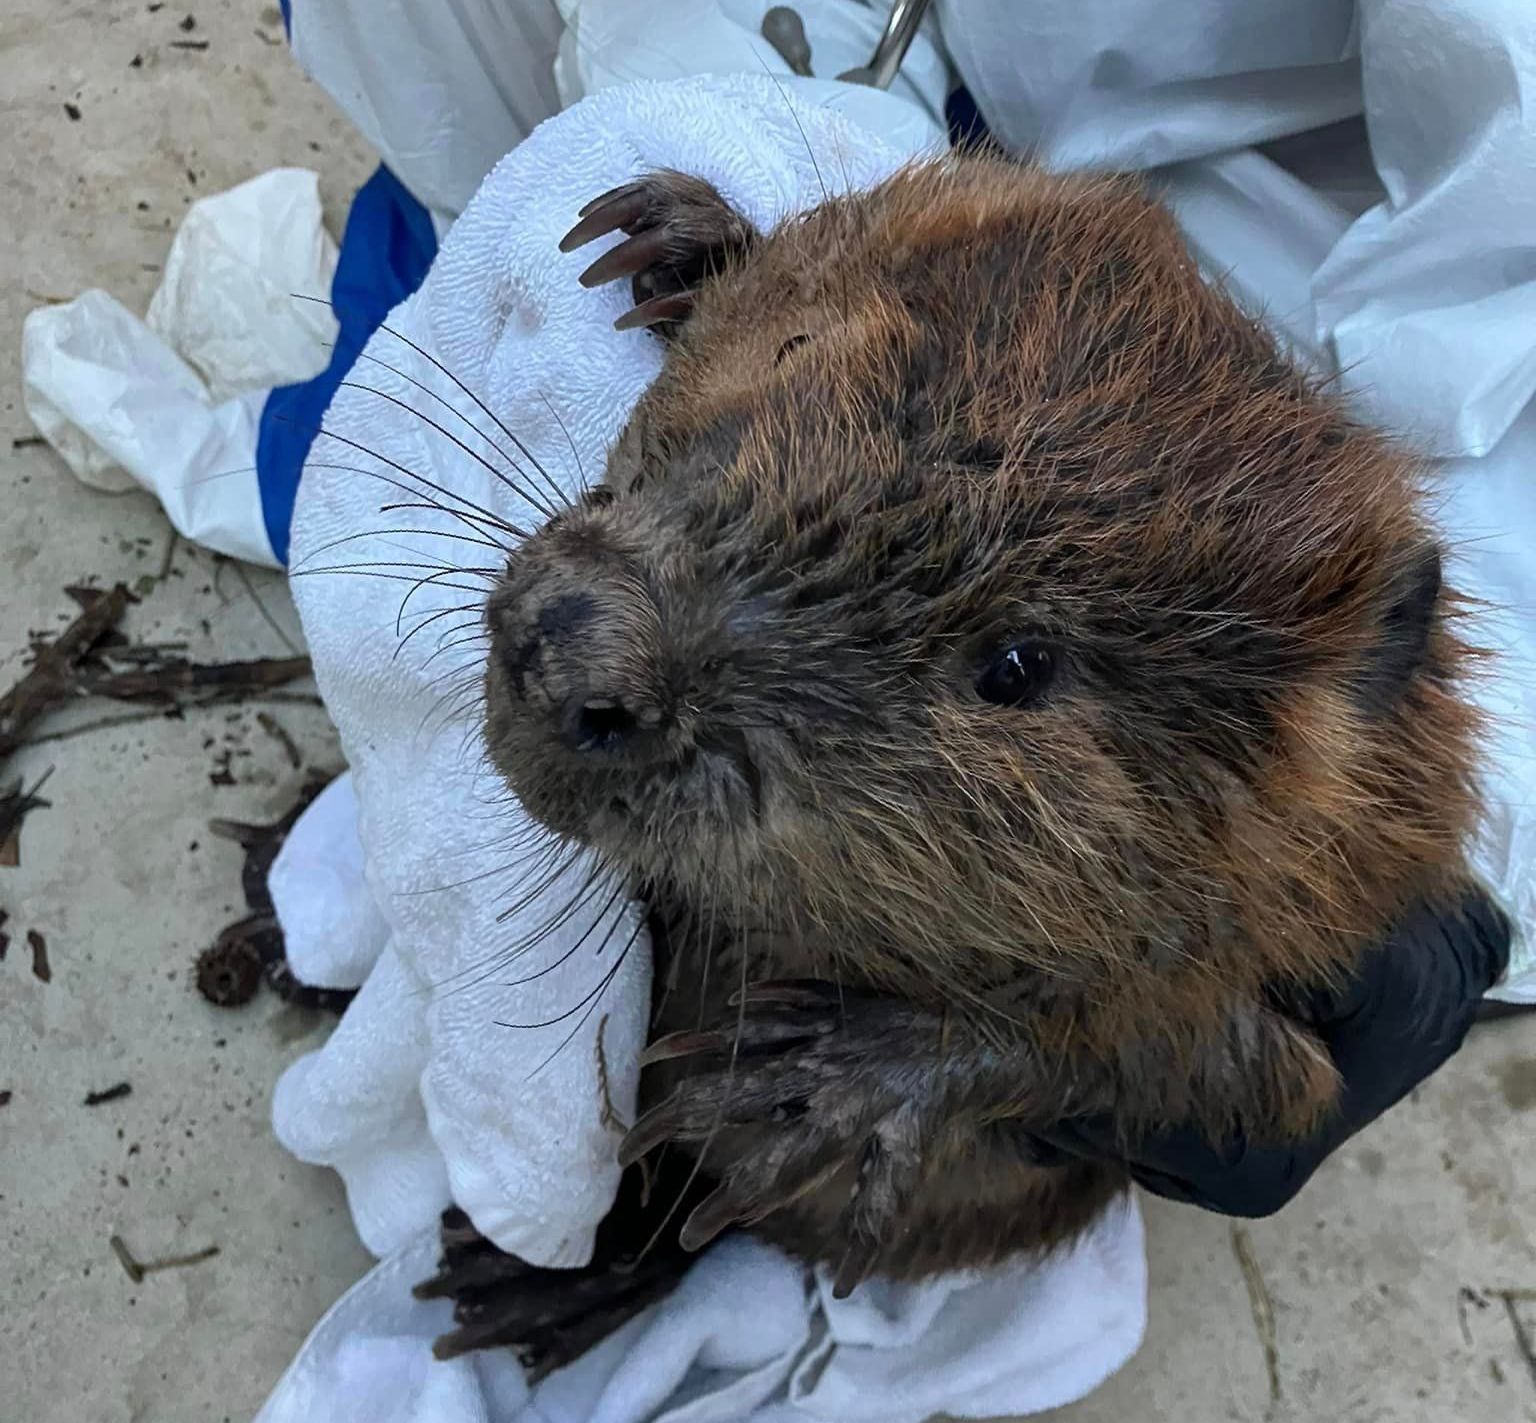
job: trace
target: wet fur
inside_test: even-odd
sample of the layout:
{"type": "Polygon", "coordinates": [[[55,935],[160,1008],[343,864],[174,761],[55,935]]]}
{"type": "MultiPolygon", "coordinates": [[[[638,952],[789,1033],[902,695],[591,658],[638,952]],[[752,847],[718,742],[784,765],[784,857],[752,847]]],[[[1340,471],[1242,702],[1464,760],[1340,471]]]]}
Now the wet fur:
{"type": "Polygon", "coordinates": [[[1050,1247],[1079,1233],[1124,1184],[1114,1167],[1033,1165],[1027,1129],[1078,1112],[1109,1112],[1127,1133],[1182,1119],[1274,1138],[1306,1131],[1329,1109],[1338,1084],[1325,1050],[1277,1007],[1288,988],[1341,974],[1412,900],[1453,890],[1463,877],[1477,727],[1460,688],[1468,667],[1411,461],[1297,370],[1260,326],[1199,275],[1169,216],[1129,180],[1051,177],[1002,160],[974,156],[917,167],[757,235],[696,180],[658,174],[629,230],[647,238],[636,298],[687,290],[686,315],[668,308],[669,357],[612,454],[603,487],[519,549],[489,604],[488,739],[496,764],[531,811],[644,886],[673,927],[658,976],[657,1035],[705,1029],[649,1074],[635,1148],[673,1141],[723,1190],[696,1229],[745,1221],[807,1260],[909,1277],[1050,1247]],[[993,654],[1023,635],[1058,648],[1060,673],[1039,705],[1006,710],[981,701],[974,680],[993,654]],[[589,696],[615,697],[642,722],[611,751],[577,750],[569,709],[589,696]],[[836,1012],[793,994],[740,1009],[727,1000],[745,982],[789,977],[840,986],[836,1012]]]}

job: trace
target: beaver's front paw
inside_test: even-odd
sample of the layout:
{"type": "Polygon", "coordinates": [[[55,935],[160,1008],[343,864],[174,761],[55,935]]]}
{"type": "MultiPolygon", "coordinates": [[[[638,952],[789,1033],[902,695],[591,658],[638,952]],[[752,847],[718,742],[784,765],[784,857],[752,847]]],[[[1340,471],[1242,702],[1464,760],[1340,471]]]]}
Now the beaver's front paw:
{"type": "Polygon", "coordinates": [[[582,208],[578,224],[561,240],[560,251],[569,252],[611,233],[622,231],[628,238],[609,249],[581,274],[581,283],[589,287],[629,276],[636,306],[614,323],[621,329],[647,325],[663,336],[672,336],[691,311],[699,284],[748,249],[755,235],[751,225],[706,181],[671,170],[662,170],[608,192],[582,208]]]}
{"type": "Polygon", "coordinates": [[[894,999],[844,993],[825,983],[762,984],[746,991],[741,1015],[712,1032],[674,1034],[655,1043],[646,1054],[647,1063],[682,1057],[708,1057],[671,1095],[639,1120],[623,1142],[620,1158],[628,1164],[668,1141],[690,1144],[719,1185],[690,1215],[680,1235],[685,1249],[696,1250],[733,1223],[754,1223],[831,1181],[841,1171],[854,1177],[835,1237],[843,1247],[837,1266],[835,1292],[844,1296],[865,1276],[904,1227],[909,1202],[922,1174],[931,1125],[937,1120],[933,1066],[942,1042],[942,1019],[894,999]]]}

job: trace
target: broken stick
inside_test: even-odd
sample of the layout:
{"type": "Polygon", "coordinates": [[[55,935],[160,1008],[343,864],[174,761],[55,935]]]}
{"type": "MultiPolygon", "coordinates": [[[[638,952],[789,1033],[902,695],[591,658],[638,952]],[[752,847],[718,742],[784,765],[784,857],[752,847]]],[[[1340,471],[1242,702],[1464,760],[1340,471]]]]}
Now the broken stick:
{"type": "Polygon", "coordinates": [[[31,667],[0,699],[0,767],[22,744],[27,727],[57,704],[68,692],[75,663],[98,643],[121,620],[131,599],[128,588],[120,582],[107,592],[98,592],[86,602],[79,616],[55,638],[41,646],[31,667]]]}
{"type": "Polygon", "coordinates": [[[71,679],[74,685],[87,694],[118,700],[160,699],[173,701],[177,692],[215,690],[227,693],[252,692],[285,684],[310,674],[310,658],[304,656],[202,664],[171,658],[156,666],[120,672],[78,672],[71,679]]]}

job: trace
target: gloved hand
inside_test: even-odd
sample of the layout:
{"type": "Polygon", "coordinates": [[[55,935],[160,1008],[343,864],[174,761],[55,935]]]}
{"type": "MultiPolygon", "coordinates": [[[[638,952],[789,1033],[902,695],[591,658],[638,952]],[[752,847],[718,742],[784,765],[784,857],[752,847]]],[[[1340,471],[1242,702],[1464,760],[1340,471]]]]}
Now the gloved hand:
{"type": "Polygon", "coordinates": [[[1196,1126],[1174,1127],[1125,1146],[1108,1119],[1073,1119],[1042,1135],[1048,1146],[1069,1155],[1122,1162],[1141,1186],[1155,1194],[1231,1216],[1262,1217],[1287,1205],[1331,1153],[1423,1082],[1457,1051],[1478,1015],[1483,994],[1503,975],[1510,953],[1510,928],[1501,911],[1480,890],[1471,890],[1453,907],[1420,905],[1388,938],[1365,956],[1354,978],[1337,990],[1312,990],[1277,1004],[1288,1016],[1311,1027],[1331,1053],[1344,1082],[1339,1104],[1312,1139],[1283,1146],[1253,1145],[1239,1130],[1215,1146],[1196,1126]]]}

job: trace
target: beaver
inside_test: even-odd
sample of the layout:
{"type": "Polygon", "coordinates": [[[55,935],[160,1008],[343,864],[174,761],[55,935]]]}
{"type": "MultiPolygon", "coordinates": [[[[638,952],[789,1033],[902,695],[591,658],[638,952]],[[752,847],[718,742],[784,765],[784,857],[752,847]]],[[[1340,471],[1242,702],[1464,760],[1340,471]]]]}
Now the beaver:
{"type": "Polygon", "coordinates": [[[1340,1091],[1327,1050],[1281,1007],[1287,992],[1343,976],[1410,903],[1463,890],[1479,728],[1465,691],[1470,662],[1413,458],[1368,428],[1197,268],[1168,212],[1131,178],[1053,175],[979,151],[922,163],[760,232],[700,178],[659,171],[589,203],[562,248],[621,234],[581,275],[585,285],[629,279],[637,305],[621,320],[666,342],[665,363],[612,450],[603,479],[514,550],[486,606],[485,738],[495,766],[531,814],[617,871],[652,908],[658,983],[640,1116],[623,1141],[626,1185],[585,1271],[543,1273],[501,1256],[451,1215],[441,1272],[421,1293],[453,1296],[459,1325],[440,1353],[511,1342],[538,1371],[567,1359],[678,1277],[688,1255],[725,1229],[747,1228],[831,1272],[840,1293],[872,1273],[903,1280],[1051,1249],[1078,1236],[1128,1184],[1114,1165],[1042,1159],[1031,1131],[1077,1114],[1107,1114],[1127,1136],[1173,1122],[1279,1141],[1312,1131],[1340,1091]]]}

